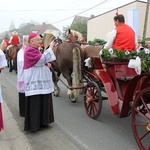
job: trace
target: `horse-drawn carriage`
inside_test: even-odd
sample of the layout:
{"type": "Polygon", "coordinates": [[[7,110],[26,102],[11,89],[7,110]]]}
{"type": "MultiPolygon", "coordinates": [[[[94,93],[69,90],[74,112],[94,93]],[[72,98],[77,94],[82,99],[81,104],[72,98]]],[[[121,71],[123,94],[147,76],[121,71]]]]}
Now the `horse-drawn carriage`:
{"type": "Polygon", "coordinates": [[[112,113],[120,118],[127,117],[131,114],[132,116],[132,126],[134,135],[137,142],[139,146],[142,150],[150,149],[150,73],[143,73],[138,76],[134,69],[128,67],[128,62],[118,61],[102,61],[102,63],[99,58],[95,57],[96,58],[91,58],[92,66],[90,69],[83,69],[83,74],[87,82],[87,83],[84,89],[84,103],[85,109],[89,117],[96,119],[100,115],[102,107],[102,101],[108,99],[112,113]],[[106,68],[104,70],[101,64],[105,64],[106,68]]]}
{"type": "MultiPolygon", "coordinates": [[[[65,84],[68,89],[72,91],[75,90],[84,89],[84,104],[87,115],[95,120],[100,114],[102,109],[102,101],[107,99],[110,105],[110,108],[113,114],[120,118],[127,117],[132,115],[132,126],[134,135],[137,142],[139,146],[142,150],[150,150],[150,73],[142,73],[138,76],[134,68],[128,68],[128,61],[109,61],[105,60],[101,61],[99,57],[90,57],[90,68],[83,66],[82,68],[82,63],[78,62],[82,60],[78,57],[80,57],[81,52],[80,48],[75,46],[73,43],[68,44],[63,44],[54,52],[60,55],[56,57],[56,64],[60,63],[61,65],[63,64],[66,72],[68,68],[65,67],[65,65],[69,65],[71,67],[71,71],[69,73],[69,79],[73,79],[72,83],[76,83],[68,86],[65,84]],[[62,63],[59,62],[58,58],[62,59],[64,55],[68,56],[69,56],[62,61],[62,63]],[[78,81],[74,80],[74,77],[80,79],[78,81]],[[71,51],[70,55],[68,55],[70,50],[71,51]],[[81,73],[82,77],[84,80],[81,79],[81,73]],[[66,59],[70,57],[72,59],[66,59]],[[80,85],[79,81],[82,83],[80,85]],[[102,66],[105,65],[105,68],[102,66]],[[79,69],[80,67],[81,71],[79,69]]],[[[70,95],[70,99],[74,101],[75,99],[74,94],[70,95]]],[[[59,66],[59,72],[63,71],[59,66]]],[[[67,80],[67,74],[66,77],[67,80]]]]}

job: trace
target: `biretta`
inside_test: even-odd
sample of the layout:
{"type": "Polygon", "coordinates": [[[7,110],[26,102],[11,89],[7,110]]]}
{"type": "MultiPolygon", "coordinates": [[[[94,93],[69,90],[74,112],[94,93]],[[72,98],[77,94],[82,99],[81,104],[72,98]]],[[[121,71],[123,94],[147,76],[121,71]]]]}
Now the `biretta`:
{"type": "Polygon", "coordinates": [[[32,33],[29,34],[29,39],[31,39],[39,35],[37,34],[32,32],[32,33]]]}

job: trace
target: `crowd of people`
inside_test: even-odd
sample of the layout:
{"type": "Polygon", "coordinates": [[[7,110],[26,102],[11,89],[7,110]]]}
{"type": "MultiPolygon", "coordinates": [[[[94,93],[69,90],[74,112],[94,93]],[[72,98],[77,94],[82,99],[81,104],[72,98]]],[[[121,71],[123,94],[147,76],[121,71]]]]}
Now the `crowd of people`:
{"type": "MultiPolygon", "coordinates": [[[[41,45],[41,37],[37,34],[33,32],[23,38],[23,45],[17,54],[17,86],[18,90],[19,108],[19,112],[20,116],[25,118],[24,121],[24,131],[31,131],[31,132],[35,131],[40,130],[43,128],[47,128],[50,123],[54,122],[54,117],[52,97],[52,93],[54,89],[52,78],[52,74],[50,69],[51,65],[50,62],[55,60],[56,59],[52,49],[55,44],[55,41],[53,41],[49,44],[49,48],[42,53],[40,52],[39,48],[41,45]]],[[[4,39],[0,46],[0,73],[7,65],[7,63],[6,58],[4,52],[3,52],[9,44],[8,39],[4,39]]],[[[0,90],[0,132],[3,128],[3,120],[1,102],[2,104],[2,99],[1,88],[0,90]]],[[[13,36],[10,38],[11,44],[17,45],[20,44],[20,40],[21,39],[17,38],[17,33],[13,31],[13,36]],[[12,38],[15,37],[14,39],[12,38]]]]}
{"type": "MultiPolygon", "coordinates": [[[[41,36],[33,32],[26,36],[23,40],[23,44],[22,48],[18,51],[17,56],[17,84],[18,90],[19,108],[19,112],[20,116],[24,117],[24,131],[31,131],[31,132],[39,130],[43,128],[47,128],[50,123],[54,122],[54,117],[53,106],[52,95],[54,88],[52,78],[52,73],[50,69],[51,65],[50,62],[54,61],[56,58],[52,50],[55,44],[55,41],[53,41],[49,44],[49,48],[42,53],[38,50],[41,45],[41,36]]],[[[111,33],[110,37],[106,44],[105,43],[104,49],[114,48],[115,49],[122,50],[127,49],[131,51],[139,48],[137,44],[136,34],[133,28],[126,24],[125,23],[125,19],[123,15],[119,14],[114,17],[114,24],[116,27],[111,33]]],[[[0,72],[7,66],[6,59],[3,51],[5,50],[7,46],[11,44],[16,45],[20,44],[20,39],[15,30],[9,40],[7,38],[1,43],[0,48],[0,72]]],[[[0,88],[0,132],[3,128],[3,120],[1,102],[2,104],[2,94],[0,88]]],[[[150,39],[147,39],[145,42],[147,48],[150,49],[150,39]]]]}

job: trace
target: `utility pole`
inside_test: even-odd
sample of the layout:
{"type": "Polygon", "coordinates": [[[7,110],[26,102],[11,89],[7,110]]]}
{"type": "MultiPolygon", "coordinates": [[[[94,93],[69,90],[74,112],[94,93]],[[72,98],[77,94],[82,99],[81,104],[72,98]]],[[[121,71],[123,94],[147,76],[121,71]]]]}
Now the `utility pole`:
{"type": "Polygon", "coordinates": [[[147,0],[147,3],[145,15],[144,27],[143,32],[143,39],[146,38],[147,26],[148,19],[149,11],[149,6],[150,0],[147,0]]]}

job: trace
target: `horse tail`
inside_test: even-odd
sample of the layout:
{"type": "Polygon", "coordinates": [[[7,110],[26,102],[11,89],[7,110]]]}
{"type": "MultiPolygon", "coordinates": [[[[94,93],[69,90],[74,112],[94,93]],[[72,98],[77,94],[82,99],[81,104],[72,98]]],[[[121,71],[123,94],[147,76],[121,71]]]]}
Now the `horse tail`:
{"type": "MultiPolygon", "coordinates": [[[[82,50],[80,51],[78,47],[78,63],[79,61],[78,65],[79,63],[78,69],[79,67],[79,78],[81,82],[82,70],[81,72],[82,68],[81,61],[81,56],[82,50]]],[[[80,83],[79,82],[79,84],[80,84],[80,83]]]]}
{"type": "Polygon", "coordinates": [[[81,77],[81,67],[82,69],[81,65],[82,67],[81,62],[81,52],[79,48],[77,47],[76,46],[73,50],[73,72],[77,72],[77,77],[80,81],[81,77]]]}
{"type": "MultiPolygon", "coordinates": [[[[80,49],[78,47],[74,47],[76,48],[73,48],[73,68],[72,79],[72,83],[73,87],[77,87],[80,86],[81,76],[81,62],[80,49]]],[[[79,91],[80,90],[75,90],[74,92],[76,99],[78,99],[79,91]]]]}

